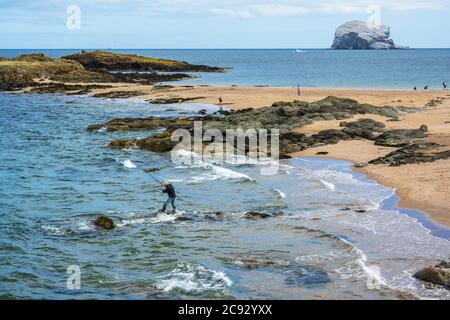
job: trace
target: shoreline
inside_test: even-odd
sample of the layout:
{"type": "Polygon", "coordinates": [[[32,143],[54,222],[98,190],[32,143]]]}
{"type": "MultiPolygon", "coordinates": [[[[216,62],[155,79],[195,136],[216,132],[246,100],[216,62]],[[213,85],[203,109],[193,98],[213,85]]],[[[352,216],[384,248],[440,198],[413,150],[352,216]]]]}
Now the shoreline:
{"type": "MultiPolygon", "coordinates": [[[[301,96],[297,96],[296,88],[270,87],[258,87],[190,85],[170,85],[157,87],[145,85],[115,83],[112,88],[92,89],[92,95],[119,92],[137,92],[134,98],[166,100],[177,103],[178,99],[182,102],[218,105],[218,98],[224,99],[221,106],[235,111],[250,108],[256,109],[269,106],[278,101],[295,101],[315,102],[330,96],[353,99],[361,103],[365,103],[381,107],[412,107],[418,110],[413,113],[403,114],[398,121],[392,121],[383,116],[371,114],[358,115],[345,121],[352,121],[367,118],[383,123],[387,130],[416,129],[424,124],[429,127],[428,138],[418,140],[440,144],[447,151],[450,147],[450,92],[440,91],[417,91],[393,89],[303,88],[301,96]]],[[[395,189],[400,199],[398,206],[405,209],[414,208],[425,212],[431,220],[446,228],[450,228],[450,204],[446,197],[450,187],[450,159],[424,163],[403,165],[395,167],[384,165],[369,165],[362,168],[355,168],[355,171],[364,173],[381,184],[395,189]]],[[[346,160],[356,163],[367,163],[371,160],[385,156],[399,148],[375,146],[371,140],[355,139],[318,147],[313,147],[290,155],[297,157],[328,158],[346,160]],[[327,153],[320,156],[316,153],[327,153]]],[[[298,128],[296,132],[310,136],[325,130],[340,129],[340,120],[323,120],[298,128]]]]}
{"type": "Polygon", "coordinates": [[[353,161],[346,159],[333,157],[319,156],[313,157],[294,155],[294,158],[317,159],[327,159],[347,162],[352,164],[352,172],[355,174],[362,175],[367,179],[371,180],[387,188],[393,189],[394,194],[381,202],[380,209],[387,210],[392,210],[399,211],[401,214],[406,215],[417,220],[422,226],[430,231],[432,235],[445,239],[450,241],[450,227],[440,223],[429,214],[430,208],[426,206],[421,206],[419,202],[416,206],[410,204],[411,199],[408,199],[407,195],[399,191],[396,187],[388,185],[368,172],[362,168],[356,168],[353,161]]]}

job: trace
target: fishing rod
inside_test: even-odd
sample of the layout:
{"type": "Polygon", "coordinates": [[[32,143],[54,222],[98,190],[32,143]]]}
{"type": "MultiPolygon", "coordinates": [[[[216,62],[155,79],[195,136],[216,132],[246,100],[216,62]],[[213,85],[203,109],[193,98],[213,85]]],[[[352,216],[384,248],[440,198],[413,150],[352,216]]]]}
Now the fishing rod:
{"type": "MultiPolygon", "coordinates": [[[[129,163],[124,163],[124,166],[128,168],[136,168],[141,170],[148,175],[155,181],[161,185],[162,186],[164,186],[163,182],[154,175],[149,172],[145,169],[134,162],[128,159],[129,163]]],[[[181,192],[177,192],[177,198],[182,201],[189,202],[187,201],[181,197],[180,196],[181,192]]]]}

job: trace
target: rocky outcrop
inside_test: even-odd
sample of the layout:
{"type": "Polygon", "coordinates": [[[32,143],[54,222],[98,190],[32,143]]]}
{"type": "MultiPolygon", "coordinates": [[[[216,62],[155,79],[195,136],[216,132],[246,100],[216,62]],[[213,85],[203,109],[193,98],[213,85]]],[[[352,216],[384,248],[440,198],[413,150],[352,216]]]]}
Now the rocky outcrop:
{"type": "Polygon", "coordinates": [[[109,85],[90,85],[72,84],[68,84],[56,82],[57,83],[42,84],[38,84],[31,88],[29,92],[37,94],[53,94],[55,93],[79,95],[80,94],[87,94],[91,92],[95,89],[107,89],[113,87],[109,85]]]}
{"type": "Polygon", "coordinates": [[[0,60],[0,91],[12,91],[37,86],[42,87],[47,83],[41,83],[43,80],[68,83],[134,83],[148,85],[166,81],[174,81],[192,78],[193,76],[179,72],[223,72],[227,69],[198,65],[192,65],[185,62],[151,58],[98,51],[92,52],[83,52],[58,59],[51,58],[42,54],[35,54],[23,55],[9,60],[5,59],[0,60]],[[135,72],[110,72],[114,70],[137,71],[135,72]],[[160,74],[156,71],[166,71],[160,74]],[[178,73],[165,73],[170,71],[178,73]]]}
{"type": "Polygon", "coordinates": [[[423,139],[429,136],[425,133],[429,129],[421,126],[421,129],[413,130],[407,130],[403,129],[387,131],[378,137],[375,142],[376,145],[391,147],[404,147],[409,145],[413,139],[423,139]]]}
{"type": "Polygon", "coordinates": [[[159,71],[168,72],[223,72],[228,69],[201,65],[193,65],[183,61],[178,61],[163,59],[152,58],[129,54],[122,54],[97,50],[95,51],[84,51],[64,57],[64,59],[72,60],[78,62],[86,68],[92,70],[118,70],[141,71],[146,71],[155,72],[159,71]]]}
{"type": "MultiPolygon", "coordinates": [[[[158,152],[170,151],[177,143],[170,141],[172,132],[178,128],[182,128],[193,131],[193,124],[195,120],[202,120],[203,130],[218,129],[224,133],[228,129],[267,129],[269,133],[272,128],[280,129],[280,151],[282,155],[303,150],[307,148],[320,145],[337,143],[341,140],[359,139],[363,138],[375,140],[379,134],[373,133],[383,130],[384,124],[368,119],[362,119],[351,123],[342,122],[342,130],[325,130],[309,137],[294,130],[317,121],[330,120],[343,120],[358,114],[375,114],[385,116],[389,118],[397,118],[402,112],[390,107],[378,107],[366,104],[360,104],[354,100],[331,97],[320,101],[311,103],[297,101],[291,102],[278,102],[269,107],[257,109],[247,109],[218,116],[167,118],[121,119],[115,119],[109,122],[88,127],[88,131],[98,130],[103,127],[110,131],[148,130],[158,127],[167,127],[166,131],[160,134],[143,139],[129,139],[115,140],[109,145],[116,149],[131,148],[138,148],[158,152]]],[[[404,111],[411,111],[408,109],[400,109],[404,111]]]]}
{"type": "Polygon", "coordinates": [[[443,286],[450,291],[450,262],[443,261],[439,264],[434,266],[430,266],[423,269],[414,274],[414,277],[420,280],[433,284],[443,286]]]}
{"type": "Polygon", "coordinates": [[[449,159],[450,157],[450,150],[444,151],[438,151],[437,149],[442,146],[431,142],[417,142],[402,148],[394,151],[383,157],[378,158],[369,162],[371,164],[386,164],[392,166],[398,166],[408,164],[433,162],[438,160],[449,159]]]}
{"type": "Polygon", "coordinates": [[[113,91],[109,92],[99,93],[92,96],[95,98],[101,98],[120,99],[130,98],[132,97],[141,96],[145,94],[141,91],[113,91]]]}
{"type": "Polygon", "coordinates": [[[107,122],[102,124],[98,124],[89,126],[86,130],[90,132],[104,128],[108,131],[114,132],[115,131],[140,131],[149,130],[157,128],[165,128],[171,126],[180,126],[187,124],[192,124],[197,118],[194,117],[190,118],[186,117],[174,118],[149,117],[147,118],[119,118],[113,119],[107,122]]]}
{"type": "Polygon", "coordinates": [[[390,29],[388,26],[382,25],[374,27],[370,27],[367,22],[354,20],[345,23],[336,29],[334,42],[331,47],[333,49],[351,49],[355,50],[360,49],[397,49],[406,48],[397,46],[391,38],[390,40],[390,29]]]}
{"type": "Polygon", "coordinates": [[[190,98],[174,97],[171,97],[167,98],[163,98],[147,100],[152,104],[176,104],[183,103],[202,99],[205,97],[194,97],[190,98]]]}

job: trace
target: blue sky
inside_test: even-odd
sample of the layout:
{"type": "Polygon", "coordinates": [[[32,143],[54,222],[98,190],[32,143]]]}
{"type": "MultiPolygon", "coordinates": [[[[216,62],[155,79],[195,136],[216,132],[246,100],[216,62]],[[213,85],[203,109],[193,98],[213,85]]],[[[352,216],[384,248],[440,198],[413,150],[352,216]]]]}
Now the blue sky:
{"type": "Polygon", "coordinates": [[[378,1],[356,0],[326,0],[322,1],[300,0],[85,0],[0,0],[0,48],[7,48],[328,48],[331,44],[336,27],[346,21],[355,19],[366,20],[372,15],[368,12],[368,8],[375,5],[380,8],[381,23],[391,25],[392,37],[399,45],[407,45],[418,48],[425,47],[450,48],[450,0],[382,0],[378,1]],[[67,10],[71,4],[80,7],[80,29],[67,29],[67,20],[70,15],[67,10]]]}

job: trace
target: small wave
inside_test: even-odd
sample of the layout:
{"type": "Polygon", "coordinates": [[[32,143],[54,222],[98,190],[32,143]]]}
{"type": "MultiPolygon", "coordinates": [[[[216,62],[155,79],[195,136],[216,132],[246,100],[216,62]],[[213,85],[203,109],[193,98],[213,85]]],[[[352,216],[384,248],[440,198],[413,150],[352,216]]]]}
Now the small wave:
{"type": "Polygon", "coordinates": [[[342,241],[346,243],[352,247],[352,250],[357,256],[356,262],[361,268],[364,272],[367,278],[373,283],[375,283],[381,286],[387,286],[386,282],[385,281],[381,275],[381,273],[380,269],[376,266],[368,266],[367,263],[367,257],[362,250],[361,250],[354,245],[346,239],[340,238],[341,240],[342,241]]]}
{"type": "Polygon", "coordinates": [[[118,160],[118,162],[122,163],[125,168],[132,169],[136,169],[137,167],[138,166],[131,161],[132,160],[127,159],[122,161],[118,160]]]}
{"type": "Polygon", "coordinates": [[[324,180],[320,179],[320,181],[325,187],[331,191],[335,191],[335,189],[336,189],[334,184],[330,182],[328,182],[324,180]]]}
{"type": "MultiPolygon", "coordinates": [[[[255,181],[247,175],[242,173],[237,172],[230,169],[209,163],[206,162],[200,159],[201,157],[192,152],[184,150],[177,150],[177,156],[183,159],[183,164],[189,166],[187,167],[210,169],[213,173],[204,173],[200,175],[193,178],[192,182],[219,180],[238,179],[250,181],[255,181]]],[[[179,167],[183,168],[185,166],[179,166],[179,167]]]]}
{"type": "Polygon", "coordinates": [[[285,199],[286,198],[286,194],[280,190],[278,189],[274,189],[274,191],[276,191],[282,199],[285,199]]]}
{"type": "Polygon", "coordinates": [[[210,270],[201,265],[185,263],[179,263],[174,270],[173,270],[165,277],[156,284],[157,288],[166,292],[178,291],[193,294],[200,294],[206,292],[221,292],[232,286],[233,282],[222,271],[210,270]]]}
{"type": "Polygon", "coordinates": [[[340,171],[331,170],[327,170],[325,169],[323,170],[317,170],[313,172],[315,176],[316,176],[321,179],[331,180],[332,181],[336,183],[343,184],[357,185],[361,185],[363,183],[362,182],[356,179],[353,174],[340,171]]]}

